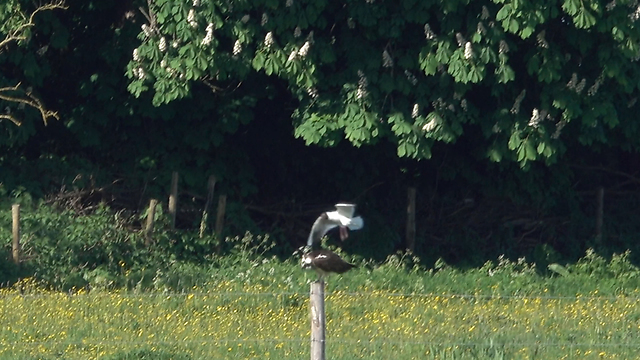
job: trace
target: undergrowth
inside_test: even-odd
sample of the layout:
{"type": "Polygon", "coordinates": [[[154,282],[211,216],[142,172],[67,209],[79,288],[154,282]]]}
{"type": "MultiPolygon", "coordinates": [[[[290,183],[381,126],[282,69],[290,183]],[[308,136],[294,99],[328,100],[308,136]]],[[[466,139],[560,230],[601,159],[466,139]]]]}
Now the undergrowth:
{"type": "MultiPolygon", "coordinates": [[[[261,285],[265,291],[301,291],[316,275],[300,269],[298,254],[284,254],[268,235],[245,234],[220,240],[211,234],[200,237],[196,231],[156,230],[148,244],[140,225],[143,219],[102,207],[81,216],[71,211],[23,200],[22,220],[22,262],[18,266],[9,261],[0,262],[0,281],[4,287],[11,287],[24,278],[33,279],[37,287],[61,291],[104,290],[187,292],[195,288],[211,287],[220,282],[233,282],[239,291],[246,286],[261,285]]],[[[417,256],[409,252],[401,252],[388,256],[384,262],[378,262],[328,246],[348,260],[357,264],[358,268],[342,276],[330,277],[327,290],[363,291],[378,290],[405,293],[516,295],[545,294],[551,296],[572,296],[596,292],[612,296],[633,293],[637,288],[640,270],[630,259],[630,251],[605,258],[590,248],[578,262],[568,263],[557,262],[540,265],[523,258],[512,260],[502,256],[477,268],[459,269],[440,259],[433,264],[426,264],[417,256]]],[[[11,239],[11,208],[5,203],[0,211],[0,238],[11,239]]],[[[1,249],[5,258],[10,258],[11,250],[10,240],[1,249]]],[[[166,218],[159,211],[157,222],[162,225],[166,218]]]]}

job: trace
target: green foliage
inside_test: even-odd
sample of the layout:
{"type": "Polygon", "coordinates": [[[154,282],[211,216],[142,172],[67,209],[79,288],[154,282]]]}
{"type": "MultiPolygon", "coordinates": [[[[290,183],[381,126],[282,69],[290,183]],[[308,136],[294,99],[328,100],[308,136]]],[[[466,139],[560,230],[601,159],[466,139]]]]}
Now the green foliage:
{"type": "MultiPolygon", "coordinates": [[[[629,65],[638,52],[640,36],[627,7],[620,5],[605,9],[598,2],[566,1],[541,4],[516,1],[478,2],[462,7],[444,2],[408,2],[403,5],[347,3],[344,7],[318,0],[305,6],[261,1],[230,6],[220,3],[195,6],[185,2],[152,1],[150,10],[157,22],[146,24],[134,60],[129,63],[130,90],[137,96],[153,88],[155,105],[163,104],[190,95],[192,83],[207,82],[223,88],[228,83],[240,83],[261,73],[286,82],[292,95],[301,101],[294,114],[295,134],[310,144],[333,146],[343,137],[357,147],[387,138],[397,143],[397,156],[421,159],[431,157],[434,142],[453,142],[473,123],[493,130],[484,134],[488,144],[509,143],[509,147],[489,145],[488,160],[512,159],[522,165],[539,160],[554,162],[565,146],[578,136],[583,144],[598,142],[607,144],[618,127],[620,114],[610,111],[624,106],[640,73],[629,65]],[[608,123],[608,132],[591,132],[588,127],[599,128],[608,123]],[[526,101],[518,95],[525,89],[529,92],[526,101]],[[506,128],[496,124],[496,119],[505,119],[506,128]],[[616,101],[611,95],[618,91],[622,97],[616,101]],[[591,59],[582,67],[583,59],[591,59]]],[[[636,148],[636,137],[627,131],[626,140],[636,148]]]]}

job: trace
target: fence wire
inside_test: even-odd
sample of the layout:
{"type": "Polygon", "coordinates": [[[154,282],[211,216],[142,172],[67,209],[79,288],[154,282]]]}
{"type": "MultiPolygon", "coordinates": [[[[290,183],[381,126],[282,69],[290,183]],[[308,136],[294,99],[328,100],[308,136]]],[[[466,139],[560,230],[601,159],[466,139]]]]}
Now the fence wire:
{"type": "MultiPolygon", "coordinates": [[[[191,358],[206,358],[206,354],[222,355],[240,353],[239,357],[254,357],[250,353],[270,352],[269,358],[298,358],[307,355],[310,341],[309,292],[227,292],[221,291],[146,293],[93,291],[88,293],[0,293],[0,358],[20,357],[40,349],[37,354],[46,354],[47,348],[59,353],[88,351],[97,354],[148,347],[152,349],[176,349],[191,354],[191,358]]],[[[542,351],[556,356],[578,351],[585,353],[591,351],[620,358],[634,357],[640,347],[640,297],[614,296],[530,296],[487,294],[452,294],[335,291],[325,293],[327,320],[326,346],[339,358],[359,357],[361,353],[381,359],[403,349],[406,359],[438,351],[500,351],[519,357],[521,352],[536,354],[542,351]]]]}

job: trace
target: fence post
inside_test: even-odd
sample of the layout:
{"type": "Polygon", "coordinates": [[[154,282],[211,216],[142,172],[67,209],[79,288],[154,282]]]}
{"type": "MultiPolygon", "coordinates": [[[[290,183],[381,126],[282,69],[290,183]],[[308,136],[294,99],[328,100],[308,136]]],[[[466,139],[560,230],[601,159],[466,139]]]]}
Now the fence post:
{"type": "Polygon", "coordinates": [[[324,294],[324,289],[325,285],[324,281],[315,281],[311,283],[310,290],[310,304],[311,326],[311,360],[325,360],[325,317],[324,294]]]}
{"type": "Polygon", "coordinates": [[[416,203],[416,187],[408,187],[408,202],[407,213],[406,236],[406,248],[411,251],[415,251],[416,225],[415,221],[416,203]]]}
{"type": "Polygon", "coordinates": [[[219,252],[221,247],[222,241],[222,233],[224,225],[224,221],[226,209],[226,195],[220,195],[218,203],[216,223],[215,233],[218,240],[218,250],[219,252]]]}
{"type": "Polygon", "coordinates": [[[151,199],[149,205],[147,213],[146,225],[144,230],[145,240],[145,245],[148,246],[151,244],[151,236],[153,232],[155,217],[155,212],[158,201],[155,199],[151,199]]]}
{"type": "Polygon", "coordinates": [[[204,208],[200,225],[200,230],[199,237],[202,238],[206,231],[208,216],[210,205],[213,199],[214,192],[215,186],[217,179],[214,175],[211,175],[208,180],[207,189],[207,199],[204,208]]]}
{"type": "Polygon", "coordinates": [[[12,254],[13,262],[18,266],[20,262],[20,205],[15,203],[12,207],[12,236],[13,234],[12,243],[12,254]]]}
{"type": "Polygon", "coordinates": [[[173,231],[175,228],[177,210],[178,192],[178,186],[179,174],[175,170],[172,174],[170,196],[169,195],[168,211],[170,215],[170,227],[173,231]]]}

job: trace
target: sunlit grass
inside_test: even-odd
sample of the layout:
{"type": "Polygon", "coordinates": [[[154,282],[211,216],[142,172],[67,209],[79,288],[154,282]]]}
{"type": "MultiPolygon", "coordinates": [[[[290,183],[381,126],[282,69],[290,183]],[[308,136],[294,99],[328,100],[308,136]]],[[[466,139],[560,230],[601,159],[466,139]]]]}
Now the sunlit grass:
{"type": "MultiPolygon", "coordinates": [[[[47,359],[206,359],[217,358],[296,359],[309,358],[308,287],[296,292],[279,290],[277,285],[246,284],[240,281],[222,281],[183,293],[78,292],[73,294],[39,290],[26,282],[22,294],[17,288],[0,290],[0,359],[47,359]]],[[[330,359],[492,359],[503,358],[536,359],[586,358],[599,359],[626,359],[635,357],[640,343],[640,302],[635,296],[603,296],[596,291],[582,296],[549,296],[544,293],[534,296],[510,296],[433,294],[405,294],[383,290],[362,288],[355,292],[334,289],[326,294],[327,330],[327,354],[330,359]]]]}

